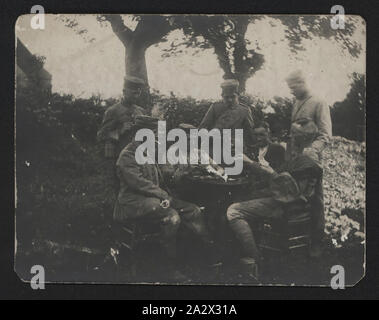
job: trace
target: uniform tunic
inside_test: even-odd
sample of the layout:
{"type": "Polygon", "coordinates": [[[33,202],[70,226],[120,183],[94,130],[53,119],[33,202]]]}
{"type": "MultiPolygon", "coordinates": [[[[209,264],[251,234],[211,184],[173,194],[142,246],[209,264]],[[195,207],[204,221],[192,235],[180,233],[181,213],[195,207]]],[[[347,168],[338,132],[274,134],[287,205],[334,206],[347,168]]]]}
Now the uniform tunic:
{"type": "Polygon", "coordinates": [[[159,208],[160,201],[161,201],[169,198],[169,194],[160,187],[161,182],[161,174],[157,165],[155,164],[147,164],[141,165],[136,162],[135,156],[136,144],[131,142],[121,153],[116,164],[117,172],[120,182],[120,188],[115,208],[114,217],[117,220],[122,220],[129,217],[143,216],[147,209],[146,207],[149,198],[155,198],[159,208]]]}
{"type": "MultiPolygon", "coordinates": [[[[302,100],[296,100],[293,107],[291,118],[292,123],[300,119],[305,118],[312,120],[317,125],[318,129],[318,134],[315,140],[310,145],[305,147],[313,149],[318,159],[314,160],[321,160],[321,154],[326,145],[329,141],[330,137],[332,134],[332,128],[330,112],[329,108],[326,104],[315,97],[310,96],[302,100]]],[[[295,141],[291,140],[290,145],[288,151],[291,152],[294,148],[294,142],[295,141]]],[[[287,159],[291,155],[287,154],[287,159]]]]}
{"type": "Polygon", "coordinates": [[[130,218],[135,218],[150,215],[162,215],[166,210],[161,210],[160,206],[161,200],[171,199],[171,207],[178,211],[179,215],[186,220],[190,221],[196,216],[200,214],[199,208],[193,204],[188,203],[172,197],[166,189],[164,185],[163,175],[158,164],[146,164],[142,165],[137,163],[135,157],[135,151],[138,143],[132,142],[122,151],[116,164],[118,176],[120,180],[120,188],[114,213],[115,220],[124,220],[130,218]]]}
{"type": "Polygon", "coordinates": [[[199,128],[204,128],[208,130],[215,128],[222,130],[223,129],[243,129],[244,137],[244,151],[246,148],[249,144],[252,144],[254,123],[250,109],[248,107],[241,104],[231,107],[229,107],[222,102],[218,102],[211,105],[211,106],[200,124],[199,128]]]}

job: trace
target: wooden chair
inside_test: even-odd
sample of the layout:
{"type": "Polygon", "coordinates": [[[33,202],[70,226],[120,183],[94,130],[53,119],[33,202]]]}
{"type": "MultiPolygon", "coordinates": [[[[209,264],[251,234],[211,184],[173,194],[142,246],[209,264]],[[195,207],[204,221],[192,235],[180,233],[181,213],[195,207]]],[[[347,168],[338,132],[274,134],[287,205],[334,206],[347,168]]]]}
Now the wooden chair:
{"type": "Polygon", "coordinates": [[[269,251],[284,254],[295,253],[301,249],[308,250],[310,245],[311,214],[309,205],[303,205],[299,206],[290,206],[285,209],[285,213],[283,219],[264,219],[260,225],[259,232],[260,235],[259,244],[260,249],[264,252],[269,251]]]}
{"type": "Polygon", "coordinates": [[[149,219],[132,219],[126,222],[115,222],[112,228],[114,236],[114,247],[113,257],[120,277],[125,277],[133,279],[136,277],[138,264],[138,248],[144,243],[148,242],[159,243],[159,239],[161,235],[159,223],[158,221],[152,221],[149,219]]]}

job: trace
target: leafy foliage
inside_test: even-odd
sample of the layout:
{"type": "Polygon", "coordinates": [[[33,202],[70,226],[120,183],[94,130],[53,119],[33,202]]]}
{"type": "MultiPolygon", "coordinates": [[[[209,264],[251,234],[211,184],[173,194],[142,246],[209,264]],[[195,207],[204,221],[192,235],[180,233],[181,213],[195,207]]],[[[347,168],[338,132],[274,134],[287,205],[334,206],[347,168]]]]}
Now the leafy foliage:
{"type": "MultiPolygon", "coordinates": [[[[185,36],[182,42],[173,43],[169,48],[165,50],[164,57],[182,52],[189,47],[199,50],[213,48],[220,66],[224,72],[224,78],[234,78],[240,81],[241,92],[245,91],[246,80],[253,76],[263,65],[266,58],[257,50],[247,48],[251,41],[245,37],[248,25],[264,18],[264,15],[186,15],[177,17],[172,17],[173,23],[178,29],[182,29],[185,36]]],[[[337,30],[331,28],[331,17],[318,15],[274,15],[269,17],[276,20],[285,27],[285,35],[289,42],[289,47],[293,53],[304,50],[304,39],[311,39],[315,38],[332,39],[340,45],[342,55],[346,52],[356,59],[362,51],[361,45],[352,38],[359,24],[364,22],[358,17],[344,17],[345,28],[337,30]]]]}
{"type": "Polygon", "coordinates": [[[365,76],[357,73],[352,73],[352,82],[350,91],[342,102],[336,102],[331,110],[331,114],[333,123],[333,134],[345,137],[352,140],[358,140],[363,141],[365,138],[365,125],[366,95],[366,91],[365,76]]]}
{"type": "Polygon", "coordinates": [[[17,158],[16,162],[17,176],[17,200],[18,234],[22,236],[28,235],[33,231],[33,238],[43,233],[45,237],[71,239],[71,230],[80,226],[83,230],[76,235],[91,235],[91,226],[99,226],[104,224],[91,224],[84,217],[97,220],[104,218],[106,213],[110,213],[114,200],[113,184],[107,173],[108,164],[102,159],[102,147],[96,143],[96,132],[101,120],[105,105],[115,103],[111,100],[103,101],[98,97],[93,97],[89,99],[75,99],[71,96],[46,95],[32,87],[17,90],[16,110],[17,134],[17,158]]]}
{"type": "Polygon", "coordinates": [[[173,23],[177,28],[182,29],[185,36],[183,42],[173,44],[170,48],[165,50],[165,57],[183,51],[183,48],[189,48],[204,49],[213,48],[218,60],[220,66],[224,72],[224,78],[236,78],[240,83],[240,91],[244,92],[247,79],[254,75],[262,66],[264,62],[264,56],[253,49],[248,50],[247,46],[250,42],[245,36],[249,24],[255,20],[260,18],[259,16],[237,15],[186,15],[173,18],[173,23]]]}
{"type": "Polygon", "coordinates": [[[302,16],[296,15],[276,15],[271,17],[279,20],[283,25],[287,27],[285,32],[286,36],[289,41],[291,50],[295,53],[298,51],[304,50],[303,43],[303,39],[312,39],[312,37],[318,37],[326,39],[330,39],[332,38],[340,45],[341,51],[345,48],[350,55],[356,58],[361,53],[362,49],[361,45],[352,39],[352,36],[356,29],[359,22],[366,23],[357,16],[345,16],[344,21],[344,29],[335,30],[331,28],[331,17],[326,15],[321,16],[319,15],[306,15],[302,16]]]}
{"type": "Polygon", "coordinates": [[[366,188],[365,183],[366,179],[365,166],[365,144],[339,137],[334,137],[323,153],[325,214],[326,222],[325,229],[332,239],[333,243],[337,248],[350,242],[365,240],[364,229],[365,194],[366,188]]]}
{"type": "Polygon", "coordinates": [[[168,97],[155,92],[152,96],[153,105],[158,109],[158,116],[163,119],[166,120],[168,128],[173,128],[177,127],[180,123],[186,123],[198,126],[213,101],[206,100],[198,101],[195,99],[190,97],[184,98],[178,98],[172,94],[168,97]]]}

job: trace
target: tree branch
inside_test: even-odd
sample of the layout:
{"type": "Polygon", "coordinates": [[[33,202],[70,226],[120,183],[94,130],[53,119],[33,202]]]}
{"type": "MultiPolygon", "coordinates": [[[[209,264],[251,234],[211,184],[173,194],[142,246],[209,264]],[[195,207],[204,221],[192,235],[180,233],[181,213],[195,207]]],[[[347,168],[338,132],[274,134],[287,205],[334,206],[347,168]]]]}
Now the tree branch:
{"type": "Polygon", "coordinates": [[[146,15],[141,17],[141,19],[137,25],[134,34],[135,38],[140,39],[142,45],[146,48],[161,41],[163,37],[167,35],[170,31],[174,29],[174,28],[168,21],[167,17],[155,15],[146,15]]]}
{"type": "Polygon", "coordinates": [[[110,15],[103,15],[104,19],[109,22],[111,26],[113,31],[123,44],[125,47],[132,41],[134,32],[125,25],[120,15],[108,14],[110,15]]]}

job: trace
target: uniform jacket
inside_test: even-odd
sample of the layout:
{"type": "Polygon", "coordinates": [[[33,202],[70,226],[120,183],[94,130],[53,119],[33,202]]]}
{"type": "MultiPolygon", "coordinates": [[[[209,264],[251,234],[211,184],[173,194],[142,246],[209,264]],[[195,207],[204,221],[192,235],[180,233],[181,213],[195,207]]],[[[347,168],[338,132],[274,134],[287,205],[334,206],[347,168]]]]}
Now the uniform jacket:
{"type": "Polygon", "coordinates": [[[125,148],[121,152],[116,164],[117,174],[120,180],[120,188],[117,201],[115,212],[115,218],[125,218],[128,214],[128,210],[139,210],[141,203],[147,198],[157,198],[161,200],[167,199],[169,198],[169,194],[159,186],[164,182],[159,167],[155,164],[146,164],[142,165],[137,163],[135,157],[135,152],[137,145],[134,141],[125,148]]]}
{"type": "Polygon", "coordinates": [[[214,128],[223,129],[244,129],[244,140],[248,143],[252,143],[254,123],[250,109],[247,106],[240,104],[232,108],[227,106],[222,102],[218,102],[211,105],[208,111],[200,124],[199,128],[204,128],[210,130],[214,128]]]}
{"type": "MultiPolygon", "coordinates": [[[[330,137],[332,134],[332,128],[330,112],[329,107],[325,103],[313,96],[309,96],[304,100],[296,100],[293,107],[292,112],[291,119],[292,123],[302,118],[307,118],[313,121],[317,125],[318,129],[318,133],[316,137],[312,143],[306,148],[312,148],[317,153],[319,157],[329,141],[330,137]]],[[[293,141],[291,141],[290,144],[289,153],[292,145],[293,145],[293,141]]]]}

